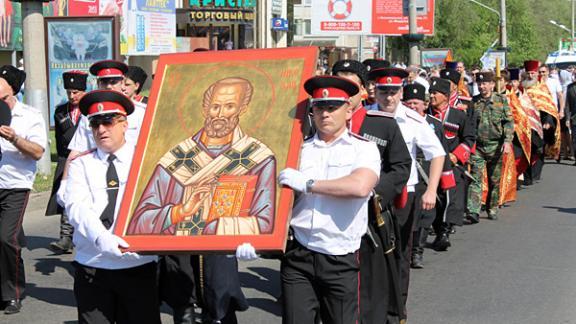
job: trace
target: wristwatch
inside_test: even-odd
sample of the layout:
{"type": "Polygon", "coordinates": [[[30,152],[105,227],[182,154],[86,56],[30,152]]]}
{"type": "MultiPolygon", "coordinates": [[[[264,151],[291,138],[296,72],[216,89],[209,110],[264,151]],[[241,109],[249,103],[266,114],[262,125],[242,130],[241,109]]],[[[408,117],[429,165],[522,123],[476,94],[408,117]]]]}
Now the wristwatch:
{"type": "Polygon", "coordinates": [[[311,193],[312,188],[315,182],[313,179],[309,179],[306,183],[306,193],[311,193]]]}

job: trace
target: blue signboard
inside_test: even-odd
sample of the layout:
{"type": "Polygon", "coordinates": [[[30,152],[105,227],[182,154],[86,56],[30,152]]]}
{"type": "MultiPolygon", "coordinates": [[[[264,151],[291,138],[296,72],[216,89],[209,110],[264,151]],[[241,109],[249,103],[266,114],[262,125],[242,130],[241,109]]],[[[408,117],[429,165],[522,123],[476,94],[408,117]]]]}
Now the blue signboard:
{"type": "Polygon", "coordinates": [[[288,21],[287,19],[281,18],[272,18],[272,30],[281,31],[288,31],[289,26],[288,21]]]}

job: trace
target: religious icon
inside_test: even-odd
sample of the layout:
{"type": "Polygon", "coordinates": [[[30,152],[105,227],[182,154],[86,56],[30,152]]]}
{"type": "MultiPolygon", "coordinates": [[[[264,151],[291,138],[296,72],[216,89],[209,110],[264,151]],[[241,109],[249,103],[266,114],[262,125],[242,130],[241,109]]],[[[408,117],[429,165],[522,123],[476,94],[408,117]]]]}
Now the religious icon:
{"type": "Polygon", "coordinates": [[[293,48],[162,55],[139,139],[115,233],[126,239],[133,251],[169,252],[174,251],[233,251],[239,243],[250,242],[259,250],[283,250],[286,241],[288,219],[293,199],[291,190],[279,187],[276,181],[277,171],[287,166],[297,167],[299,150],[302,139],[301,125],[307,98],[302,88],[302,81],[312,75],[317,51],[313,48],[293,48]]]}

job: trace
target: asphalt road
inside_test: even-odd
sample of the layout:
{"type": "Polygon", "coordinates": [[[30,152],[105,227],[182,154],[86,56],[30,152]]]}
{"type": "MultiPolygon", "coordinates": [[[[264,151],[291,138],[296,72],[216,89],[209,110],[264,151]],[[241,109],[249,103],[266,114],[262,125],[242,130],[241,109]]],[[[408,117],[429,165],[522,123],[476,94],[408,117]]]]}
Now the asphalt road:
{"type": "MultiPolygon", "coordinates": [[[[543,181],[518,193],[518,202],[501,210],[500,219],[494,222],[483,218],[480,224],[458,228],[456,234],[452,236],[453,247],[446,252],[425,251],[425,269],[413,270],[408,309],[410,324],[460,323],[469,324],[502,323],[576,323],[576,195],[572,190],[576,189],[576,166],[550,164],[545,167],[543,181]]],[[[48,197],[46,193],[32,194],[23,224],[28,238],[28,248],[23,252],[27,279],[27,297],[23,302],[22,312],[14,315],[0,314],[0,323],[76,323],[76,311],[72,288],[71,265],[72,255],[55,256],[45,247],[58,235],[58,218],[43,216],[48,197]]],[[[248,311],[239,314],[239,323],[281,323],[281,311],[276,301],[279,291],[279,261],[259,260],[242,264],[240,277],[251,307],[248,311]]],[[[172,323],[168,308],[163,306],[162,323],[172,323]]]]}

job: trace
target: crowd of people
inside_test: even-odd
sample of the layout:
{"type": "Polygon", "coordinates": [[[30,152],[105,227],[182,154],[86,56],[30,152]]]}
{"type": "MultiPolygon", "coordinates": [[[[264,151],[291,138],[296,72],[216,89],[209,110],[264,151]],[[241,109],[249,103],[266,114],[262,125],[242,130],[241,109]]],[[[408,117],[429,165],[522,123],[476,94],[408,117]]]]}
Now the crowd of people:
{"type": "MultiPolygon", "coordinates": [[[[483,208],[489,220],[497,221],[500,206],[515,200],[518,186],[530,186],[540,180],[545,157],[560,161],[562,148],[566,157],[574,151],[570,136],[576,129],[576,83],[572,83],[573,66],[559,74],[563,82],[556,81],[548,66],[529,59],[523,69],[511,68],[501,71],[466,70],[463,62],[447,62],[442,69],[426,71],[415,66],[393,67],[388,61],[372,59],[364,61],[339,60],[323,75],[311,77],[303,85],[310,97],[305,140],[301,148],[299,169],[284,169],[278,173],[278,183],[296,191],[286,251],[280,256],[281,268],[283,323],[401,323],[409,317],[406,306],[411,269],[424,268],[424,248],[447,251],[457,226],[478,224],[483,208]]],[[[165,255],[160,257],[127,252],[128,243],[112,233],[148,99],[140,94],[148,75],[141,68],[109,60],[93,63],[89,72],[98,79],[98,90],[86,93],[87,72],[69,71],[62,75],[69,102],[57,107],[54,116],[58,162],[50,201],[45,214],[60,215],[60,238],[48,246],[55,254],[74,252],[74,293],[80,323],[160,323],[159,304],[164,300],[173,310],[174,323],[237,323],[235,312],[249,309],[242,292],[238,272],[238,260],[249,261],[259,257],[251,243],[239,244],[235,258],[222,255],[165,255]],[[195,312],[198,306],[203,312],[199,318],[195,312]]],[[[46,130],[39,110],[20,103],[16,97],[25,79],[25,72],[8,65],[0,68],[0,146],[3,154],[0,165],[0,289],[5,315],[21,312],[25,286],[24,267],[21,253],[25,239],[21,224],[36,169],[36,162],[47,148],[46,130]]],[[[240,113],[242,97],[234,97],[228,106],[230,119],[240,113]]],[[[214,101],[236,84],[214,84],[214,101]]],[[[168,210],[171,220],[186,207],[179,205],[168,210]]]]}

